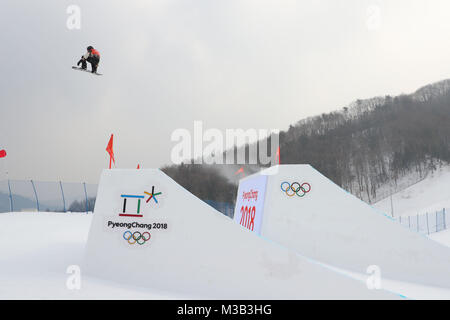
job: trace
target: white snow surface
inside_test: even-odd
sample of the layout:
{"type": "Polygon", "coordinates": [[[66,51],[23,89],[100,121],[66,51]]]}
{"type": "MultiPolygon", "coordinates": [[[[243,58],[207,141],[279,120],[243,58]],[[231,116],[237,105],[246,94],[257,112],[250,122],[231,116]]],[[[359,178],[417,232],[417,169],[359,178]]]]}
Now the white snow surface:
{"type": "Polygon", "coordinates": [[[428,237],[431,239],[444,245],[450,247],[450,229],[448,229],[436,233],[430,234],[428,237]]]}
{"type": "MultiPolygon", "coordinates": [[[[188,294],[181,284],[179,290],[169,291],[147,287],[127,285],[119,281],[101,279],[83,274],[84,256],[88,232],[92,219],[92,215],[74,213],[70,214],[54,213],[0,213],[0,240],[6,245],[0,246],[0,299],[189,299],[206,299],[217,298],[217,293],[212,292],[207,295],[200,295],[195,293],[195,287],[188,294]],[[67,273],[67,268],[73,265],[81,266],[82,274],[81,288],[77,290],[69,290],[66,283],[71,275],[67,273]],[[28,236],[16,238],[18,229],[28,236]]],[[[343,299],[356,290],[361,295],[353,295],[353,298],[393,299],[398,296],[378,290],[370,291],[365,288],[363,280],[359,281],[351,279],[350,276],[340,275],[325,268],[316,266],[326,271],[315,273],[323,276],[322,280],[327,283],[340,285],[343,299]],[[337,283],[335,278],[341,279],[337,283]]],[[[289,271],[289,265],[294,256],[286,255],[287,261],[274,261],[268,255],[266,262],[282,272],[289,271]]],[[[183,265],[177,265],[178,272],[188,279],[189,275],[183,271],[183,265]]],[[[328,293],[323,293],[323,297],[329,297],[328,293]]],[[[297,268],[304,269],[304,263],[297,268]]],[[[230,275],[223,275],[226,280],[230,275]]],[[[227,268],[235,262],[231,261],[227,268]]],[[[285,279],[291,279],[288,274],[285,279]]]]}
{"type": "Polygon", "coordinates": [[[92,219],[92,214],[68,213],[53,213],[35,212],[29,213],[17,212],[0,214],[0,275],[0,299],[187,299],[197,298],[192,295],[187,296],[171,292],[120,284],[110,281],[102,280],[84,275],[82,266],[88,232],[92,219]],[[81,290],[69,290],[66,285],[70,274],[66,273],[67,268],[72,265],[77,265],[81,267],[81,290]]]}
{"type": "MultiPolygon", "coordinates": [[[[66,286],[66,282],[69,276],[66,272],[68,265],[82,265],[87,236],[92,219],[92,215],[74,213],[70,214],[54,213],[21,213],[6,213],[0,214],[0,240],[4,245],[0,246],[0,299],[208,299],[208,296],[183,295],[178,293],[148,288],[126,285],[113,281],[102,280],[82,274],[82,284],[80,290],[69,290],[66,286]],[[17,238],[17,229],[26,234],[29,238],[21,237],[17,238]]],[[[383,280],[382,287],[392,292],[402,292],[407,298],[418,299],[450,299],[450,291],[440,288],[421,286],[397,281],[383,280]]],[[[365,281],[366,275],[350,273],[336,268],[337,272],[365,281]]],[[[445,231],[433,235],[434,238],[439,234],[447,233],[447,242],[450,246],[450,232],[445,231]]]]}
{"type": "MultiPolygon", "coordinates": [[[[215,299],[219,298],[232,299],[394,299],[402,297],[417,299],[450,299],[450,290],[440,285],[434,286],[410,283],[387,277],[381,268],[382,290],[368,290],[366,284],[367,276],[361,268],[346,268],[333,263],[334,259],[324,262],[300,252],[293,251],[265,236],[259,237],[236,224],[185,190],[158,170],[106,170],[106,186],[116,183],[114,187],[106,187],[107,192],[100,191],[95,214],[75,213],[0,213],[0,299],[215,299]],[[139,247],[129,250],[115,234],[100,228],[105,214],[117,214],[116,196],[126,189],[138,192],[144,184],[147,189],[149,184],[163,185],[168,196],[163,206],[154,217],[167,219],[171,226],[170,233],[152,234],[153,246],[139,252],[139,247]],[[67,268],[73,265],[81,266],[81,290],[69,290],[66,284],[71,275],[67,273],[67,268]],[[87,248],[89,230],[90,249],[87,248]],[[98,224],[92,224],[94,216],[98,224]]],[[[445,245],[450,245],[450,232],[444,231],[429,237],[445,245]]],[[[310,176],[315,192],[320,184],[315,183],[315,176],[310,176]]],[[[355,232],[347,236],[351,238],[358,234],[358,228],[349,228],[355,232]]],[[[385,237],[384,230],[379,230],[381,237],[385,237]]],[[[313,243],[320,240],[317,233],[313,243]]],[[[333,192],[325,192],[334,198],[333,192]]]]}
{"type": "MultiPolygon", "coordinates": [[[[423,180],[401,191],[392,195],[393,213],[394,217],[403,216],[415,216],[418,214],[434,213],[443,209],[443,208],[450,209],[450,166],[444,166],[431,173],[423,180]]],[[[391,198],[388,197],[372,205],[376,208],[391,216],[391,198]]]]}

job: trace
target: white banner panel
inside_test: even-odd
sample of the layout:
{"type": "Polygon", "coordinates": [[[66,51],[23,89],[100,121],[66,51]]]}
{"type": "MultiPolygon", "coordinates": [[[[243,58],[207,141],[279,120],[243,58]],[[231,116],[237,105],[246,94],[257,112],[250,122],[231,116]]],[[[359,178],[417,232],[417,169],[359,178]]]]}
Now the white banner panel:
{"type": "Polygon", "coordinates": [[[234,216],[234,220],[239,224],[252,231],[260,234],[261,230],[264,207],[265,194],[267,181],[267,176],[263,175],[247,179],[241,181],[239,185],[234,216]]]}

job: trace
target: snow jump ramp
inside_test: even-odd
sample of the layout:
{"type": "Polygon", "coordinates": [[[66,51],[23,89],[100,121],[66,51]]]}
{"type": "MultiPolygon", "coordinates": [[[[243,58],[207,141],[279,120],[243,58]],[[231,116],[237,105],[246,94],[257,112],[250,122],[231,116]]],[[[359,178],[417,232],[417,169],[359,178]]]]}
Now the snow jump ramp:
{"type": "Polygon", "coordinates": [[[103,170],[100,181],[93,219],[86,248],[85,269],[87,274],[132,285],[189,294],[193,297],[235,299],[395,299],[399,296],[382,290],[369,290],[363,281],[358,281],[329,269],[275,243],[264,240],[238,225],[187,191],[158,169],[130,170],[103,170]]]}
{"type": "Polygon", "coordinates": [[[380,268],[382,278],[450,288],[450,249],[404,227],[393,220],[342,189],[309,165],[280,165],[263,170],[240,181],[234,217],[236,222],[266,238],[292,249],[303,255],[336,267],[364,274],[369,266],[375,265],[380,268]]]}

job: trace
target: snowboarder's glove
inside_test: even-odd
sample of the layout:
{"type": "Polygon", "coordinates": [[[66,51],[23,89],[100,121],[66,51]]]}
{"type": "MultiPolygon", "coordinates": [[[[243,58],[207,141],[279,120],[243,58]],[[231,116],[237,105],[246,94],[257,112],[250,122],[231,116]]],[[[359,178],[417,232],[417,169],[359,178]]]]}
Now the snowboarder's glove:
{"type": "Polygon", "coordinates": [[[77,66],[78,66],[86,59],[82,56],[78,63],[77,62],[77,66]]]}

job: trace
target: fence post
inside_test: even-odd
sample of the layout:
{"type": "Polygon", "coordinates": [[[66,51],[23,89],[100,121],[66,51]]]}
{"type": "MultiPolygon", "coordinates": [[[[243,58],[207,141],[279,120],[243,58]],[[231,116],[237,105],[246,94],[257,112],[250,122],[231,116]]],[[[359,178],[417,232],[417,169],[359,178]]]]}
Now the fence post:
{"type": "Polygon", "coordinates": [[[392,193],[392,189],[390,189],[390,195],[391,211],[391,216],[394,217],[394,209],[393,204],[392,193]]]}
{"type": "Polygon", "coordinates": [[[409,228],[411,228],[410,217],[409,215],[408,217],[408,222],[409,228]]]}
{"type": "Polygon", "coordinates": [[[401,215],[400,217],[399,215],[399,219],[400,225],[402,222],[401,215]]]}
{"type": "Polygon", "coordinates": [[[30,180],[31,183],[34,191],[37,205],[37,209],[38,213],[40,211],[38,197],[35,186],[33,180],[30,180]]]}
{"type": "Polygon", "coordinates": [[[417,214],[417,231],[419,234],[419,214],[417,214]]]}
{"type": "Polygon", "coordinates": [[[430,234],[429,229],[428,215],[428,211],[426,214],[427,226],[427,230],[428,236],[430,234]]]}
{"type": "Polygon", "coordinates": [[[436,232],[438,232],[438,214],[437,210],[435,214],[436,222],[436,232]]]}
{"type": "Polygon", "coordinates": [[[88,212],[88,200],[86,188],[86,184],[87,183],[83,182],[84,189],[86,202],[86,215],[88,212]]]}
{"type": "Polygon", "coordinates": [[[63,204],[63,208],[64,212],[68,212],[66,210],[66,206],[64,193],[62,183],[61,181],[59,182],[62,195],[63,204]]]}
{"type": "Polygon", "coordinates": [[[13,209],[13,202],[11,190],[10,181],[8,178],[9,197],[10,199],[10,210],[11,212],[15,211],[13,209]]]}
{"type": "Polygon", "coordinates": [[[444,231],[446,228],[446,210],[444,207],[443,212],[443,217],[444,227],[444,231]]]}

